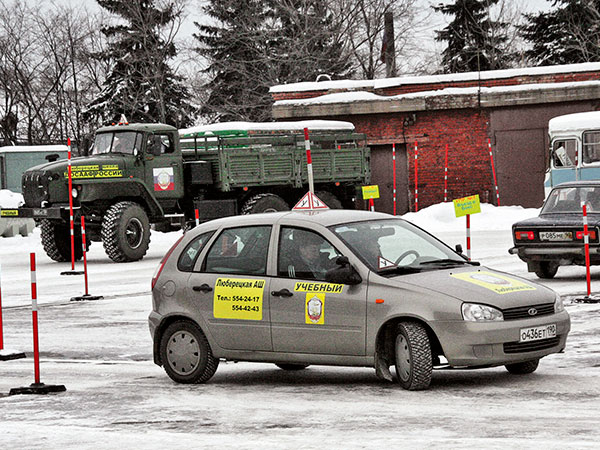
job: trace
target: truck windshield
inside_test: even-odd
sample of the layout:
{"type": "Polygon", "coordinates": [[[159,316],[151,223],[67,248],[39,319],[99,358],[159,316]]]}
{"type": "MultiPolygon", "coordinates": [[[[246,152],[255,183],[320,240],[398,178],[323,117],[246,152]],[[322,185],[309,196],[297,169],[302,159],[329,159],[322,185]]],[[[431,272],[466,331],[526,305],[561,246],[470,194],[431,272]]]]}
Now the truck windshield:
{"type": "Polygon", "coordinates": [[[92,155],[96,155],[110,153],[114,153],[134,155],[139,153],[141,149],[142,137],[141,133],[129,131],[124,131],[122,132],[114,132],[100,133],[96,135],[92,148],[92,155]]]}

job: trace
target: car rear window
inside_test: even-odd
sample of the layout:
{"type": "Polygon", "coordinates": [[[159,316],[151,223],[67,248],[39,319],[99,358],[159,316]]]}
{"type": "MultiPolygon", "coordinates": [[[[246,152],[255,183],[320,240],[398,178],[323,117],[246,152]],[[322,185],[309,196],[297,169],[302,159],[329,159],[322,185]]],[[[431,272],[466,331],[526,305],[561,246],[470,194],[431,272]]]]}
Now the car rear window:
{"type": "Polygon", "coordinates": [[[200,235],[195,238],[187,245],[185,249],[181,254],[178,261],[178,269],[181,271],[188,272],[192,272],[199,254],[206,243],[215,232],[211,231],[200,235]]]}

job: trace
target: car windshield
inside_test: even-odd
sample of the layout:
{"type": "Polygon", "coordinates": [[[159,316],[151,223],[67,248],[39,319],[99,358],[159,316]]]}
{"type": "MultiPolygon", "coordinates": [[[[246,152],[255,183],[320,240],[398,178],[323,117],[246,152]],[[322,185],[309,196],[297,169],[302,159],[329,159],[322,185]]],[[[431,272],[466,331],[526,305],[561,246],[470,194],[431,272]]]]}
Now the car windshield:
{"type": "Polygon", "coordinates": [[[587,212],[600,212],[600,187],[588,186],[580,186],[578,187],[565,187],[553,189],[546,200],[542,209],[541,214],[573,213],[582,214],[582,203],[586,205],[587,212]]]}
{"type": "Polygon", "coordinates": [[[91,154],[96,155],[110,153],[128,154],[132,155],[136,154],[135,150],[139,153],[142,141],[142,134],[140,133],[129,131],[125,131],[121,132],[116,132],[98,133],[95,138],[94,142],[91,149],[91,154]]]}
{"type": "Polygon", "coordinates": [[[384,275],[390,275],[414,272],[424,270],[433,270],[458,265],[469,264],[466,260],[441,242],[419,228],[405,221],[398,219],[374,220],[372,221],[350,223],[329,227],[338,236],[352,249],[354,253],[374,271],[384,275]]]}

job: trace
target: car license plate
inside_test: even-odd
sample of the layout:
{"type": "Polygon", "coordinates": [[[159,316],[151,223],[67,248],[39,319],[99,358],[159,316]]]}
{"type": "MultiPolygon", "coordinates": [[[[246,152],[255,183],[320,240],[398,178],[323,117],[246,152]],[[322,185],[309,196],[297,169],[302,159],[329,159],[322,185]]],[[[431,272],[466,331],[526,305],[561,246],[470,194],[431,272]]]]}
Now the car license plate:
{"type": "Polygon", "coordinates": [[[524,328],[520,330],[520,342],[524,342],[540,340],[549,338],[556,337],[556,324],[551,324],[547,325],[528,328],[524,328]]]}
{"type": "Polygon", "coordinates": [[[549,231],[551,232],[539,232],[540,240],[551,241],[573,241],[573,232],[555,232],[549,231]]]}

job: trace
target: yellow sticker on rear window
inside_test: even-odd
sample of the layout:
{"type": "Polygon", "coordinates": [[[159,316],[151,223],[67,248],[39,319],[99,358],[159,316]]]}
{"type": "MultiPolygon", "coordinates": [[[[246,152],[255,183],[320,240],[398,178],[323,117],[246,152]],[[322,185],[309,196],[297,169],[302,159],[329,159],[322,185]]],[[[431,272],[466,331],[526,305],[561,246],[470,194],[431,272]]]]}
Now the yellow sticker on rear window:
{"type": "Polygon", "coordinates": [[[493,291],[499,294],[504,294],[522,291],[535,290],[537,289],[533,286],[508,276],[486,271],[478,271],[476,272],[467,272],[450,275],[453,277],[467,282],[472,283],[493,291]]]}
{"type": "Polygon", "coordinates": [[[265,284],[265,280],[255,279],[218,278],[215,285],[213,305],[213,313],[215,318],[253,320],[262,320],[263,304],[263,297],[265,284]]]}
{"type": "Polygon", "coordinates": [[[344,285],[342,284],[325,283],[313,282],[295,282],[294,292],[312,292],[335,293],[342,293],[344,285]]]}

